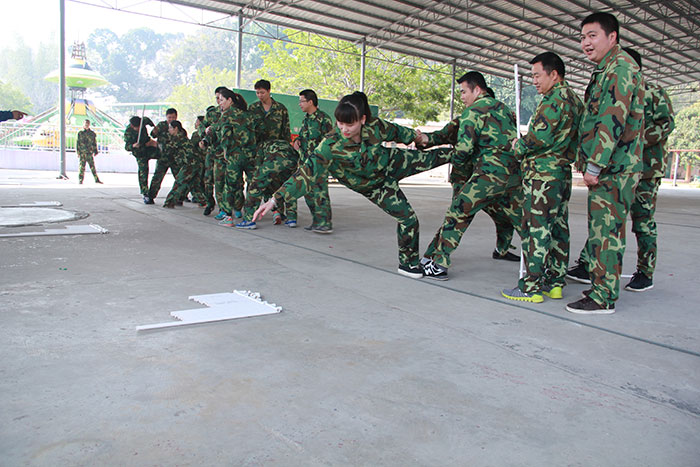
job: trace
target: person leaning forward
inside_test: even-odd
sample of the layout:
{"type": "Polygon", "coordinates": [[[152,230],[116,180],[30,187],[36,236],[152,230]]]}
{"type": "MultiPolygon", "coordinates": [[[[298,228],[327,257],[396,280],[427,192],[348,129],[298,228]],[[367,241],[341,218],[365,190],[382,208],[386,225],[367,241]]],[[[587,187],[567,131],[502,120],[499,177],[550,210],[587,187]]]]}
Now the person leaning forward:
{"type": "MultiPolygon", "coordinates": [[[[620,278],[626,238],[626,219],[634,198],[634,189],[641,176],[644,114],[644,83],[639,66],[630,55],[622,50],[619,44],[619,25],[617,19],[609,13],[595,13],[582,20],[581,43],[583,52],[596,66],[585,94],[584,111],[579,129],[580,139],[579,158],[585,166],[584,181],[588,188],[588,237],[585,248],[585,266],[591,281],[591,289],[584,292],[584,298],[568,304],[566,309],[572,313],[587,314],[609,314],[615,312],[615,302],[619,297],[620,278]]],[[[567,277],[571,276],[572,270],[568,270],[567,277]]]]}
{"type": "Polygon", "coordinates": [[[136,160],[138,168],[138,180],[141,194],[145,204],[155,204],[150,194],[148,183],[149,163],[149,159],[158,159],[160,154],[158,149],[157,142],[149,138],[146,126],[154,126],[152,121],[147,117],[144,118],[143,125],[141,125],[141,118],[137,116],[132,116],[129,121],[129,125],[125,129],[124,136],[125,146],[125,150],[131,152],[136,160]]]}
{"type": "Polygon", "coordinates": [[[508,299],[538,303],[543,301],[543,295],[561,300],[569,258],[568,202],[571,194],[571,165],[574,161],[578,144],[578,128],[584,105],[565,80],[565,65],[559,56],[549,51],[538,55],[531,61],[533,82],[539,94],[543,96],[530,122],[527,135],[513,142],[514,151],[522,160],[521,164],[523,193],[522,228],[523,235],[522,248],[526,270],[517,287],[503,290],[502,295],[508,299]]]}

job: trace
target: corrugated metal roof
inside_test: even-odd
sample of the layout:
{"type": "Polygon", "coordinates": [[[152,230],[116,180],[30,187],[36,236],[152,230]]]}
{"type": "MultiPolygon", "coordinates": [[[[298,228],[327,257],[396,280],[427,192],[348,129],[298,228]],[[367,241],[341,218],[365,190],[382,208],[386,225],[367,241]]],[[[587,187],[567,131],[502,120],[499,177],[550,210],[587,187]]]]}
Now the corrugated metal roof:
{"type": "Polygon", "coordinates": [[[663,1],[591,0],[556,1],[552,0],[250,0],[161,0],[165,2],[236,16],[241,14],[245,25],[254,21],[315,33],[353,42],[365,42],[368,47],[406,54],[437,62],[456,63],[457,68],[477,70],[492,75],[511,78],[514,62],[525,67],[534,55],[551,50],[561,55],[567,66],[567,79],[578,87],[586,86],[593,65],[585,59],[580,49],[578,38],[581,20],[593,11],[608,11],[616,15],[621,24],[621,45],[633,47],[642,54],[646,78],[665,87],[684,83],[700,81],[700,3],[696,0],[663,1]]]}

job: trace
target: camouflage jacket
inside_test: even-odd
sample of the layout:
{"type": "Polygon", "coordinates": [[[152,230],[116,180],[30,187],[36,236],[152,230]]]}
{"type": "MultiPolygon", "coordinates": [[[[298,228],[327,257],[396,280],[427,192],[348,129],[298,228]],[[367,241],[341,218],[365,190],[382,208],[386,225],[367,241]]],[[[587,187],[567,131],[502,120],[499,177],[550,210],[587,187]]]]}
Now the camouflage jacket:
{"type": "Polygon", "coordinates": [[[76,152],[80,155],[93,155],[97,152],[96,133],[90,129],[84,129],[79,131],[77,135],[76,148],[76,152]]]}
{"type": "Polygon", "coordinates": [[[639,67],[629,54],[621,50],[620,45],[615,45],[605,56],[594,70],[585,95],[585,105],[579,129],[580,141],[579,157],[584,164],[592,164],[600,168],[602,174],[632,173],[642,171],[642,129],[644,118],[644,83],[639,67]]]}
{"type": "Polygon", "coordinates": [[[583,104],[580,99],[570,87],[566,81],[562,80],[554,85],[542,98],[530,122],[527,134],[518,141],[515,147],[516,154],[522,159],[521,166],[523,178],[546,180],[562,180],[571,174],[570,164],[574,162],[578,148],[578,129],[583,108],[583,104]]]}
{"type": "MultiPolygon", "coordinates": [[[[141,136],[140,141],[138,138],[138,130],[135,130],[128,124],[124,132],[125,150],[131,152],[137,158],[146,156],[149,151],[145,144],[152,139],[148,135],[148,133],[146,126],[141,127],[141,136]],[[138,140],[139,142],[139,148],[133,148],[133,146],[138,140]]],[[[154,148],[152,149],[158,151],[154,148]]]]}
{"type": "Polygon", "coordinates": [[[344,138],[338,130],[326,136],[307,159],[299,167],[295,174],[274,194],[277,202],[293,200],[305,195],[314,186],[321,182],[330,174],[343,184],[355,191],[362,192],[384,184],[391,175],[390,167],[391,161],[390,150],[381,144],[386,141],[393,141],[410,145],[417,133],[412,129],[375,118],[372,122],[362,127],[360,143],[344,138]]]}
{"type": "Polygon", "coordinates": [[[215,126],[221,116],[221,112],[218,106],[208,106],[204,119],[196,132],[200,135],[200,139],[206,143],[206,152],[212,154],[216,154],[218,150],[218,142],[216,137],[215,126]],[[211,127],[211,131],[207,135],[207,129],[211,127]]]}
{"type": "Polygon", "coordinates": [[[645,92],[644,119],[644,138],[642,179],[664,177],[666,170],[665,145],[668,137],[675,127],[674,114],[670,98],[664,89],[656,85],[647,83],[645,92]]]}
{"type": "Polygon", "coordinates": [[[169,132],[169,123],[166,121],[161,121],[155,126],[151,132],[151,137],[157,140],[159,148],[163,151],[166,146],[168,138],[170,137],[169,132]]]}
{"type": "MultiPolygon", "coordinates": [[[[454,168],[462,173],[472,172],[476,175],[494,175],[502,180],[509,186],[515,186],[520,184],[520,165],[519,160],[511,149],[512,140],[516,138],[515,115],[505,104],[483,93],[471,106],[467,107],[459,119],[459,126],[453,159],[454,168]],[[472,163],[474,168],[469,170],[472,163]]],[[[452,132],[453,128],[446,128],[440,131],[452,132]]]]}
{"type": "Polygon", "coordinates": [[[243,111],[232,105],[230,108],[222,112],[217,122],[212,126],[215,137],[218,142],[217,148],[217,152],[222,152],[227,161],[230,157],[235,157],[240,154],[246,155],[252,157],[255,152],[255,143],[256,141],[253,121],[249,112],[243,111]]]}
{"type": "Polygon", "coordinates": [[[191,162],[195,164],[204,164],[206,155],[206,151],[199,147],[199,143],[202,137],[199,131],[193,131],[190,140],[190,144],[192,160],[191,162]]]}
{"type": "Polygon", "coordinates": [[[318,108],[314,113],[305,115],[299,134],[298,138],[300,142],[300,151],[302,159],[306,159],[327,134],[333,130],[333,123],[330,116],[318,108]]]}
{"type": "Polygon", "coordinates": [[[256,143],[261,144],[267,141],[278,140],[291,141],[290,122],[288,112],[285,106],[272,99],[272,103],[268,112],[265,111],[260,101],[251,104],[248,110],[254,123],[256,143]]]}
{"type": "Polygon", "coordinates": [[[184,133],[178,133],[176,136],[168,135],[163,147],[163,154],[168,158],[174,160],[176,164],[181,165],[189,163],[192,158],[191,142],[184,133]]]}

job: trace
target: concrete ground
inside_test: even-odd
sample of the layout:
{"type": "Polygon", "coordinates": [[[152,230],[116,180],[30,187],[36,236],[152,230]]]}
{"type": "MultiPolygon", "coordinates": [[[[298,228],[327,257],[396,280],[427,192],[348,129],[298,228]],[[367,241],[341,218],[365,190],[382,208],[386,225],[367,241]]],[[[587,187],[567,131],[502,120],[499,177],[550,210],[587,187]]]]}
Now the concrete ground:
{"type": "MultiPolygon", "coordinates": [[[[88,218],[42,226],[0,227],[0,234],[93,223],[109,230],[109,234],[0,238],[0,354],[0,462],[3,466],[116,465],[256,466],[378,465],[401,466],[700,466],[700,190],[663,187],[658,204],[660,247],[654,290],[643,293],[622,292],[615,315],[580,316],[565,312],[564,304],[577,299],[586,286],[573,284],[565,288],[565,298],[534,305],[501,299],[499,290],[516,284],[518,264],[491,260],[495,231],[489,217],[479,213],[454,256],[449,281],[411,280],[398,275],[395,221],[360,196],[340,186],[331,187],[335,233],[327,236],[273,225],[268,217],[256,231],[226,230],[191,204],[171,211],[161,208],[171,178],[152,207],[142,204],[134,175],[100,174],[105,185],[77,185],[75,172],[68,181],[55,180],[56,173],[0,170],[0,205],[59,200],[65,210],[90,213],[88,218]],[[283,307],[282,314],[138,333],[135,326],[171,320],[169,312],[197,307],[187,296],[248,289],[283,307]]],[[[420,217],[423,249],[441,222],[451,191],[444,185],[410,185],[404,189],[420,217]]],[[[571,204],[572,249],[576,255],[585,240],[586,189],[575,188],[571,204]]],[[[624,273],[634,273],[636,248],[632,239],[625,257],[624,273]]],[[[300,204],[300,227],[311,223],[303,200],[300,204]]]]}

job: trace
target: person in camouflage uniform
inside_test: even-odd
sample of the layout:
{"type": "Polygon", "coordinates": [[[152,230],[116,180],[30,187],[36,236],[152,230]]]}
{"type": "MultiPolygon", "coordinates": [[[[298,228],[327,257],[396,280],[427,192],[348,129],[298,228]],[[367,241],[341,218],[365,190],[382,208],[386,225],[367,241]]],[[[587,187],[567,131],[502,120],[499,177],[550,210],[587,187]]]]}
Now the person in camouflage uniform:
{"type": "Polygon", "coordinates": [[[151,132],[151,137],[156,138],[160,152],[160,156],[157,161],[155,171],[151,181],[151,185],[149,191],[149,197],[152,201],[156,198],[168,169],[170,170],[174,178],[176,178],[179,170],[178,161],[175,159],[172,151],[166,151],[168,140],[170,137],[170,124],[177,119],[177,111],[173,108],[166,109],[166,120],[158,123],[151,132]]]}
{"type": "Polygon", "coordinates": [[[204,186],[204,177],[205,169],[206,151],[199,146],[202,135],[198,130],[204,120],[204,116],[198,116],[195,122],[195,126],[190,138],[190,145],[193,157],[191,163],[193,167],[193,178],[190,185],[190,191],[192,195],[192,203],[198,203],[201,207],[205,207],[207,203],[204,186]]]}
{"type": "Polygon", "coordinates": [[[543,294],[556,299],[561,299],[568,265],[569,248],[568,204],[571,193],[571,165],[574,161],[578,145],[578,128],[583,108],[582,102],[565,80],[565,65],[559,56],[551,52],[546,52],[531,59],[533,82],[539,94],[543,96],[530,122],[528,133],[513,144],[517,156],[522,159],[521,165],[524,203],[522,212],[523,252],[526,271],[515,289],[504,289],[501,294],[508,299],[538,303],[543,301],[543,294]]]}
{"type": "MultiPolygon", "coordinates": [[[[156,142],[149,137],[146,126],[154,126],[151,120],[146,116],[142,126],[141,123],[141,118],[137,116],[132,116],[124,132],[125,150],[131,152],[136,160],[138,168],[138,178],[140,190],[142,196],[145,204],[154,204],[153,198],[150,195],[151,191],[148,184],[149,164],[150,159],[159,159],[160,153],[156,142]]],[[[157,178],[155,173],[151,182],[153,187],[153,180],[157,178]]],[[[158,172],[159,167],[157,163],[156,170],[158,172]]],[[[158,176],[162,181],[162,176],[158,176]]]]}
{"type": "Polygon", "coordinates": [[[615,302],[619,295],[620,278],[626,238],[626,219],[634,198],[634,188],[639,180],[642,167],[642,133],[644,122],[644,83],[639,66],[630,55],[622,50],[618,43],[619,25],[616,18],[608,13],[594,13],[582,21],[581,43],[583,51],[590,60],[597,64],[585,94],[585,107],[579,130],[580,138],[579,158],[585,165],[584,181],[588,187],[588,234],[585,265],[591,281],[592,287],[581,300],[567,304],[566,309],[571,312],[585,314],[609,314],[615,312],[615,302]]]}
{"type": "Polygon", "coordinates": [[[451,150],[446,148],[424,151],[384,147],[381,142],[390,141],[409,144],[416,139],[417,133],[413,130],[371,116],[366,96],[359,91],[342,98],[335,112],[337,130],[324,138],[311,155],[268,201],[260,206],[253,216],[254,222],[276,206],[303,196],[331,173],[341,184],[362,195],[398,221],[397,232],[399,251],[399,274],[418,279],[423,276],[419,263],[419,226],[417,217],[399,186],[400,179],[435,168],[450,161],[451,150]]]}
{"type": "MultiPolygon", "coordinates": [[[[205,160],[204,183],[204,193],[206,204],[203,214],[207,216],[211,213],[217,203],[221,206],[220,198],[223,187],[224,174],[225,174],[223,162],[216,161],[223,161],[223,151],[218,152],[218,143],[213,129],[221,114],[219,106],[209,106],[206,110],[204,120],[197,130],[200,140],[199,144],[200,148],[206,152],[205,160]],[[216,175],[220,175],[220,181],[218,185],[216,175]],[[214,195],[216,192],[216,199],[214,195]]],[[[226,213],[222,210],[220,210],[221,220],[226,213]]]]}
{"type": "MultiPolygon", "coordinates": [[[[632,280],[625,286],[625,290],[638,292],[652,289],[657,255],[657,228],[654,218],[659,187],[666,171],[665,145],[670,134],[675,129],[674,114],[671,101],[665,90],[657,85],[645,82],[643,148],[642,159],[643,167],[640,180],[635,189],[635,195],[630,211],[632,222],[632,231],[636,234],[637,246],[637,268],[632,280]]],[[[623,48],[635,59],[641,70],[642,62],[640,54],[631,48],[623,48]]]]}
{"type": "MultiPolygon", "coordinates": [[[[513,255],[510,251],[514,228],[509,217],[503,212],[507,207],[506,202],[499,202],[486,206],[482,209],[493,221],[496,228],[496,248],[492,254],[492,258],[513,261],[520,261],[519,256],[513,255]]],[[[449,144],[454,147],[457,143],[457,138],[459,131],[459,118],[455,118],[440,130],[427,134],[427,142],[424,147],[449,144]]],[[[452,199],[456,198],[473,173],[474,167],[474,161],[470,159],[460,166],[452,166],[449,179],[452,189],[452,199]]],[[[487,88],[490,96],[494,97],[492,90],[487,88]]],[[[469,223],[474,219],[473,214],[469,223]]]]}
{"type": "MultiPolygon", "coordinates": [[[[316,147],[326,135],[333,130],[333,123],[331,118],[324,112],[318,108],[318,98],[315,92],[309,88],[300,92],[299,106],[305,115],[298,137],[294,141],[294,148],[299,151],[302,164],[311,155],[316,147]]],[[[312,222],[310,226],[304,228],[323,235],[332,233],[332,213],[330,199],[328,191],[328,179],[322,179],[319,185],[312,187],[311,191],[304,196],[305,201],[312,216],[312,222]]]]}
{"type": "Polygon", "coordinates": [[[89,165],[91,171],[94,177],[95,183],[102,184],[97,174],[94,162],[94,158],[98,153],[95,132],[90,129],[90,120],[86,119],[84,122],[83,130],[79,131],[77,135],[76,149],[79,159],[79,183],[82,184],[84,179],[85,165],[89,165]]]}
{"type": "MultiPolygon", "coordinates": [[[[251,167],[251,174],[246,173],[247,180],[251,181],[257,172],[259,166],[264,160],[269,168],[275,165],[268,157],[270,153],[282,155],[284,153],[274,152],[279,148],[272,146],[277,141],[291,142],[291,136],[289,116],[286,107],[273,99],[270,94],[271,84],[266,80],[258,80],[254,85],[255,90],[258,101],[250,105],[248,111],[252,120],[255,131],[256,151],[255,159],[251,167]]],[[[286,207],[287,214],[295,222],[286,224],[289,226],[296,226],[296,199],[286,207]]],[[[244,228],[251,228],[250,219],[243,220],[235,227],[244,228]]],[[[273,223],[280,224],[283,220],[282,215],[277,211],[273,216],[273,223]]],[[[221,221],[222,225],[230,226],[235,224],[233,218],[221,221]]],[[[243,200],[242,184],[237,198],[243,200]]],[[[280,168],[286,165],[286,161],[282,160],[277,164],[280,168]]]]}
{"type": "Polygon", "coordinates": [[[216,140],[226,168],[222,195],[220,201],[220,209],[227,214],[219,224],[231,227],[234,223],[231,214],[241,210],[244,202],[243,189],[244,181],[243,174],[245,173],[249,180],[252,180],[255,157],[255,136],[252,119],[247,111],[247,105],[243,97],[227,88],[221,87],[217,91],[221,114],[217,122],[211,126],[211,132],[216,140]]]}
{"type": "Polygon", "coordinates": [[[516,138],[515,116],[509,108],[488,94],[485,79],[481,73],[469,72],[458,79],[461,89],[461,98],[466,107],[459,121],[459,129],[452,164],[465,173],[464,167],[472,161],[474,166],[472,175],[453,199],[442,225],[429,245],[422,261],[425,276],[436,280],[448,280],[447,270],[450,266],[450,255],[458,246],[463,235],[477,212],[487,206],[497,204],[516,230],[520,230],[522,200],[520,190],[521,183],[519,161],[511,149],[511,141],[516,138]]]}
{"type": "Polygon", "coordinates": [[[168,208],[173,208],[177,205],[182,205],[196,174],[199,169],[199,160],[194,153],[192,146],[192,142],[188,139],[186,131],[178,120],[170,122],[169,135],[165,144],[164,152],[167,157],[177,160],[180,167],[174,183],[165,201],[163,207],[168,208]]]}

